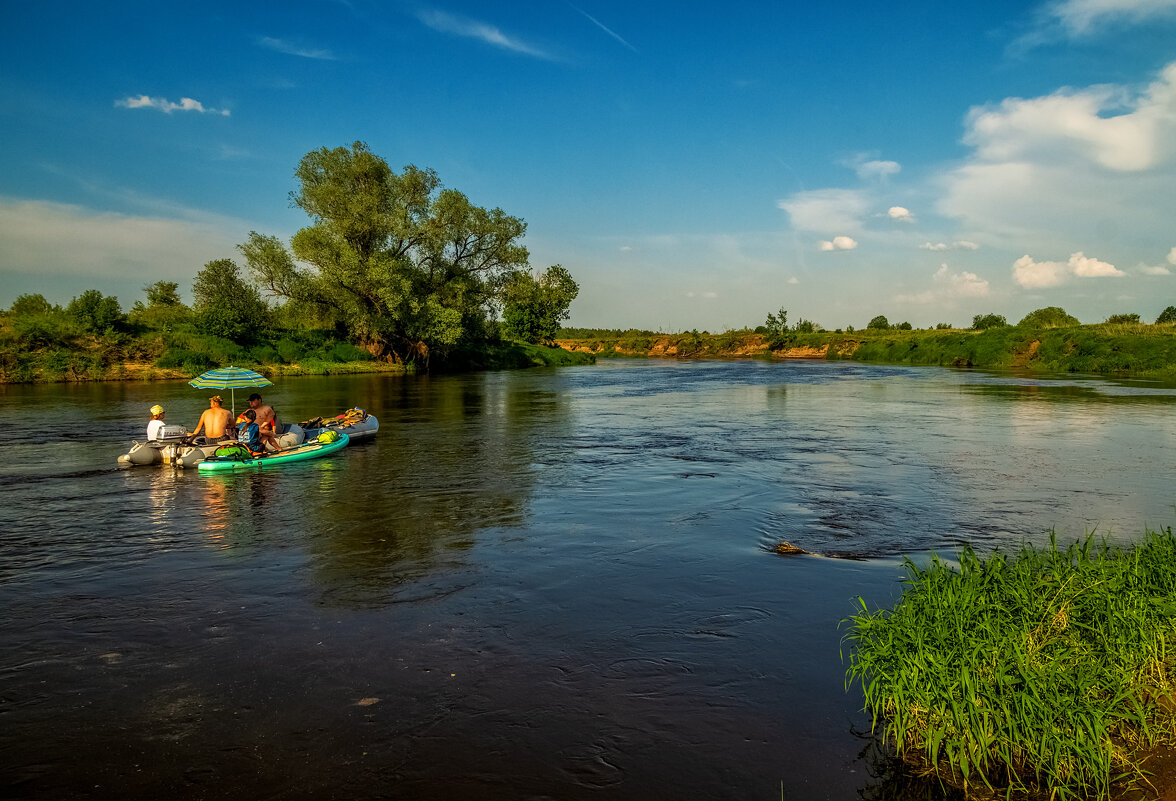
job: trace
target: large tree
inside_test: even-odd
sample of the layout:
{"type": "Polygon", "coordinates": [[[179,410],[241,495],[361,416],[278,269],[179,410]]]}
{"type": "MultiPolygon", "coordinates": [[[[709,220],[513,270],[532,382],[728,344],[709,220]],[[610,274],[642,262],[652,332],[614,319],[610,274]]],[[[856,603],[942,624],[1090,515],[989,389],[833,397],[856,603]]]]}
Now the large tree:
{"type": "Polygon", "coordinates": [[[538,343],[552,340],[559,329],[561,322],[569,317],[570,305],[577,295],[579,287],[567,270],[560,265],[553,265],[541,275],[532,275],[530,271],[519,270],[513,272],[504,278],[502,295],[504,328],[507,334],[527,342],[538,343]]]}
{"type": "Polygon", "coordinates": [[[227,338],[242,344],[248,344],[257,340],[262,330],[266,325],[269,312],[256,287],[249,284],[240,276],[237,264],[230,259],[217,259],[209,262],[198,272],[193,286],[194,306],[197,327],[203,332],[227,338]]]}
{"type": "Polygon", "coordinates": [[[306,211],[313,223],[294,234],[289,252],[277,238],[252,232],[241,250],[262,287],[273,295],[330,310],[352,337],[378,357],[396,361],[427,357],[431,347],[454,345],[481,328],[493,308],[495,293],[505,274],[528,267],[528,251],[519,244],[527,224],[497,208],[489,210],[473,205],[463,193],[442,187],[435,172],[410,165],[397,173],[360,141],[348,148],[320,149],[305,155],[295,173],[301,188],[290,196],[294,204],[306,211]]]}

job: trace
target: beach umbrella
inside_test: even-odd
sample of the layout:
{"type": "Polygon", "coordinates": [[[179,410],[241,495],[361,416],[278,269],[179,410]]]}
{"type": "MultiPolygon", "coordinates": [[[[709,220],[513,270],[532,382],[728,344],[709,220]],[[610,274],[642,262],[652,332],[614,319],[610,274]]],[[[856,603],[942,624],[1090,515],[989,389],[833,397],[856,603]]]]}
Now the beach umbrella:
{"type": "Polygon", "coordinates": [[[273,385],[270,381],[260,374],[251,370],[230,366],[210,370],[191,380],[188,384],[194,388],[207,389],[229,389],[231,393],[231,404],[230,411],[235,414],[235,388],[257,388],[273,385]]]}

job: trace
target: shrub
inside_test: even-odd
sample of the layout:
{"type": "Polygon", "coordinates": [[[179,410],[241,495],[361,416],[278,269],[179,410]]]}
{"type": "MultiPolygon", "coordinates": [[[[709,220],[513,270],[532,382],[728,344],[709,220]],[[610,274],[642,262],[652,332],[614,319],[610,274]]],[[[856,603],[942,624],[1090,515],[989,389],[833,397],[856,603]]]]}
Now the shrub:
{"type": "Polygon", "coordinates": [[[866,327],[873,330],[890,330],[890,323],[884,315],[878,315],[870,320],[866,327]]]}
{"type": "Polygon", "coordinates": [[[1165,324],[1176,323],[1176,306],[1169,306],[1164,309],[1156,320],[1156,324],[1165,324]]]}
{"type": "Polygon", "coordinates": [[[1044,307],[1029,313],[1017,324],[1022,327],[1045,328],[1067,327],[1080,325],[1080,321],[1059,307],[1044,307]]]}
{"type": "Polygon", "coordinates": [[[952,323],[942,322],[935,325],[936,330],[949,330],[953,328],[952,323]]]}
{"type": "Polygon", "coordinates": [[[1109,316],[1105,322],[1109,324],[1139,324],[1141,321],[1140,315],[1136,313],[1126,313],[1124,314],[1116,314],[1109,316]]]}
{"type": "Polygon", "coordinates": [[[977,330],[984,330],[988,329],[1008,326],[1006,318],[1002,315],[992,313],[988,314],[974,316],[971,328],[977,330]]]}

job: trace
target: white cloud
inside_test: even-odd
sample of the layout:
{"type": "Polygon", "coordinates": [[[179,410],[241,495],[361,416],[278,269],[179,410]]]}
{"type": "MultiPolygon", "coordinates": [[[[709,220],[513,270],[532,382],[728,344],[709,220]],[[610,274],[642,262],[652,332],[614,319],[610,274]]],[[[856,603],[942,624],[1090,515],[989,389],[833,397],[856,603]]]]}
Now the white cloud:
{"type": "Polygon", "coordinates": [[[901,165],[895,161],[883,160],[871,160],[869,161],[864,161],[856,165],[855,169],[859,177],[865,180],[874,178],[883,179],[901,172],[901,165]]]}
{"type": "Polygon", "coordinates": [[[1170,251],[1167,256],[1167,261],[1171,264],[1176,265],[1176,247],[1173,247],[1170,251]]]}
{"type": "Polygon", "coordinates": [[[478,40],[498,48],[546,60],[554,60],[554,56],[532,45],[507,35],[492,25],[439,10],[421,10],[417,15],[419,22],[436,31],[478,40]]]}
{"type": "Polygon", "coordinates": [[[799,278],[793,276],[788,279],[786,283],[790,285],[794,285],[799,284],[799,278]]]}
{"type": "Polygon", "coordinates": [[[714,299],[718,297],[718,293],[714,291],[706,291],[698,292],[690,291],[686,293],[686,297],[691,298],[714,299]]]}
{"type": "Polygon", "coordinates": [[[302,47],[274,37],[260,37],[257,44],[280,53],[316,60],[332,60],[336,58],[330,50],[302,47]]]}
{"type": "Polygon", "coordinates": [[[619,248],[620,253],[621,252],[627,252],[625,253],[632,251],[632,247],[628,245],[624,245],[619,248]]]}
{"type": "Polygon", "coordinates": [[[934,288],[913,294],[900,294],[895,297],[896,302],[924,305],[935,303],[942,304],[961,298],[986,297],[989,293],[989,282],[974,273],[964,271],[953,273],[945,262],[932,276],[934,288]]]}
{"type": "Polygon", "coordinates": [[[1140,274],[1154,276],[1161,276],[1170,275],[1171,271],[1166,267],[1162,265],[1151,265],[1141,264],[1136,269],[1140,274]]]}
{"type": "Polygon", "coordinates": [[[153,98],[147,95],[129,97],[115,101],[115,106],[131,109],[152,108],[161,111],[167,115],[175,111],[192,111],[224,116],[230,116],[230,111],[226,109],[205,108],[202,102],[183,96],[178,104],[163,98],[153,98]]]}
{"type": "Polygon", "coordinates": [[[1062,284],[1072,276],[1080,278],[1105,277],[1121,277],[1126,274],[1109,263],[1084,255],[1081,251],[1072,254],[1067,262],[1036,262],[1027,254],[1016,260],[1013,265],[1014,280],[1023,287],[1033,289],[1054,287],[1062,284]]]}
{"type": "Polygon", "coordinates": [[[1047,15],[1059,24],[1069,35],[1079,36],[1091,33],[1098,25],[1121,21],[1135,23],[1170,14],[1176,10],[1176,0],[1060,0],[1047,7],[1047,15]]]}
{"type": "MultiPolygon", "coordinates": [[[[1157,247],[1156,236],[1171,229],[1171,209],[1176,207],[1176,65],[1173,61],[1144,91],[1134,92],[1120,86],[1081,91],[1065,90],[1041,98],[1011,99],[970,112],[965,139],[975,150],[963,165],[940,176],[941,194],[935,211],[956,219],[988,245],[1002,240],[1021,252],[1030,249],[1061,250],[1098,232],[1113,232],[1116,240],[1142,248],[1157,247]]],[[[1123,256],[1146,257],[1143,252],[1123,256]]]]}
{"type": "Polygon", "coordinates": [[[920,249],[936,252],[941,252],[953,249],[973,251],[979,249],[979,245],[969,241],[964,240],[960,240],[950,244],[942,242],[934,243],[929,241],[924,243],[919,246],[920,249]]]}
{"type": "Polygon", "coordinates": [[[888,211],[888,215],[891,219],[902,222],[913,222],[914,218],[910,211],[906,208],[901,206],[891,206],[888,211]]]}
{"type": "Polygon", "coordinates": [[[818,242],[818,249],[821,251],[829,251],[852,250],[858,248],[858,242],[852,238],[847,236],[836,236],[831,241],[823,240],[818,242]]]}
{"type": "Polygon", "coordinates": [[[979,158],[988,162],[1007,162],[1027,160],[1053,162],[1078,157],[1112,170],[1131,171],[1145,170],[1155,165],[1165,144],[1164,131],[1176,101],[1176,94],[1171,86],[1176,69],[1169,68],[1165,82],[1153,85],[1150,96],[1141,100],[1131,113],[1116,113],[1127,99],[1123,90],[1115,87],[1099,86],[1080,91],[1064,89],[1044,97],[1026,99],[1009,98],[996,105],[973,108],[968,115],[965,143],[976,147],[979,158]]]}
{"type": "Polygon", "coordinates": [[[869,202],[865,193],[857,190],[835,189],[818,190],[799,192],[786,199],[778,201],[778,207],[789,213],[793,229],[824,233],[834,230],[857,232],[862,229],[862,218],[868,212],[869,202]]]}
{"type": "Polygon", "coordinates": [[[139,285],[158,280],[175,280],[186,286],[204,263],[214,258],[235,257],[235,243],[242,241],[251,226],[246,222],[214,218],[194,220],[101,213],[76,205],[0,198],[0,273],[35,274],[60,281],[74,277],[81,289],[90,288],[81,282],[96,279],[131,279],[139,285]]]}

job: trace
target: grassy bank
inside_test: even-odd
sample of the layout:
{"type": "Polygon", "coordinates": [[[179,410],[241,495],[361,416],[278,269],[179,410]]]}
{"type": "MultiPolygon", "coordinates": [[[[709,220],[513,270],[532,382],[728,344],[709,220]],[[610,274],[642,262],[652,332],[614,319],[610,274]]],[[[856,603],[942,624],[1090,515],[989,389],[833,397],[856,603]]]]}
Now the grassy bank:
{"type": "MultiPolygon", "coordinates": [[[[267,376],[355,374],[359,373],[405,373],[415,366],[375,360],[369,352],[320,331],[287,332],[269,341],[248,346],[181,327],[164,331],[107,331],[100,334],[61,327],[30,337],[0,317],[0,383],[33,383],[178,379],[191,378],[213,367],[233,365],[254,369],[267,376]]],[[[590,354],[500,340],[456,350],[429,360],[432,369],[449,370],[518,368],[539,365],[587,364],[595,360],[590,354]]]]}
{"type": "Polygon", "coordinates": [[[1153,745],[1176,742],[1173,695],[1176,690],[1176,540],[1170,530],[1151,533],[1134,548],[1118,549],[1090,541],[1067,548],[1026,548],[1017,554],[980,557],[966,548],[960,555],[958,569],[935,559],[925,569],[908,562],[907,589],[894,610],[862,611],[850,619],[848,683],[861,685],[877,733],[907,761],[955,786],[1045,792],[1059,798],[1108,797],[1114,780],[1139,783],[1145,779],[1139,759],[1153,745]]]}
{"type": "Polygon", "coordinates": [[[1020,368],[1045,372],[1073,372],[1129,375],[1176,379],[1176,324],[1102,324],[1061,327],[1003,326],[980,331],[956,329],[909,330],[862,330],[847,332],[788,333],[774,338],[742,329],[718,334],[694,331],[667,335],[645,331],[597,331],[571,330],[557,341],[564,347],[606,357],[774,357],[840,359],[880,363],[992,368],[1020,368]]]}

